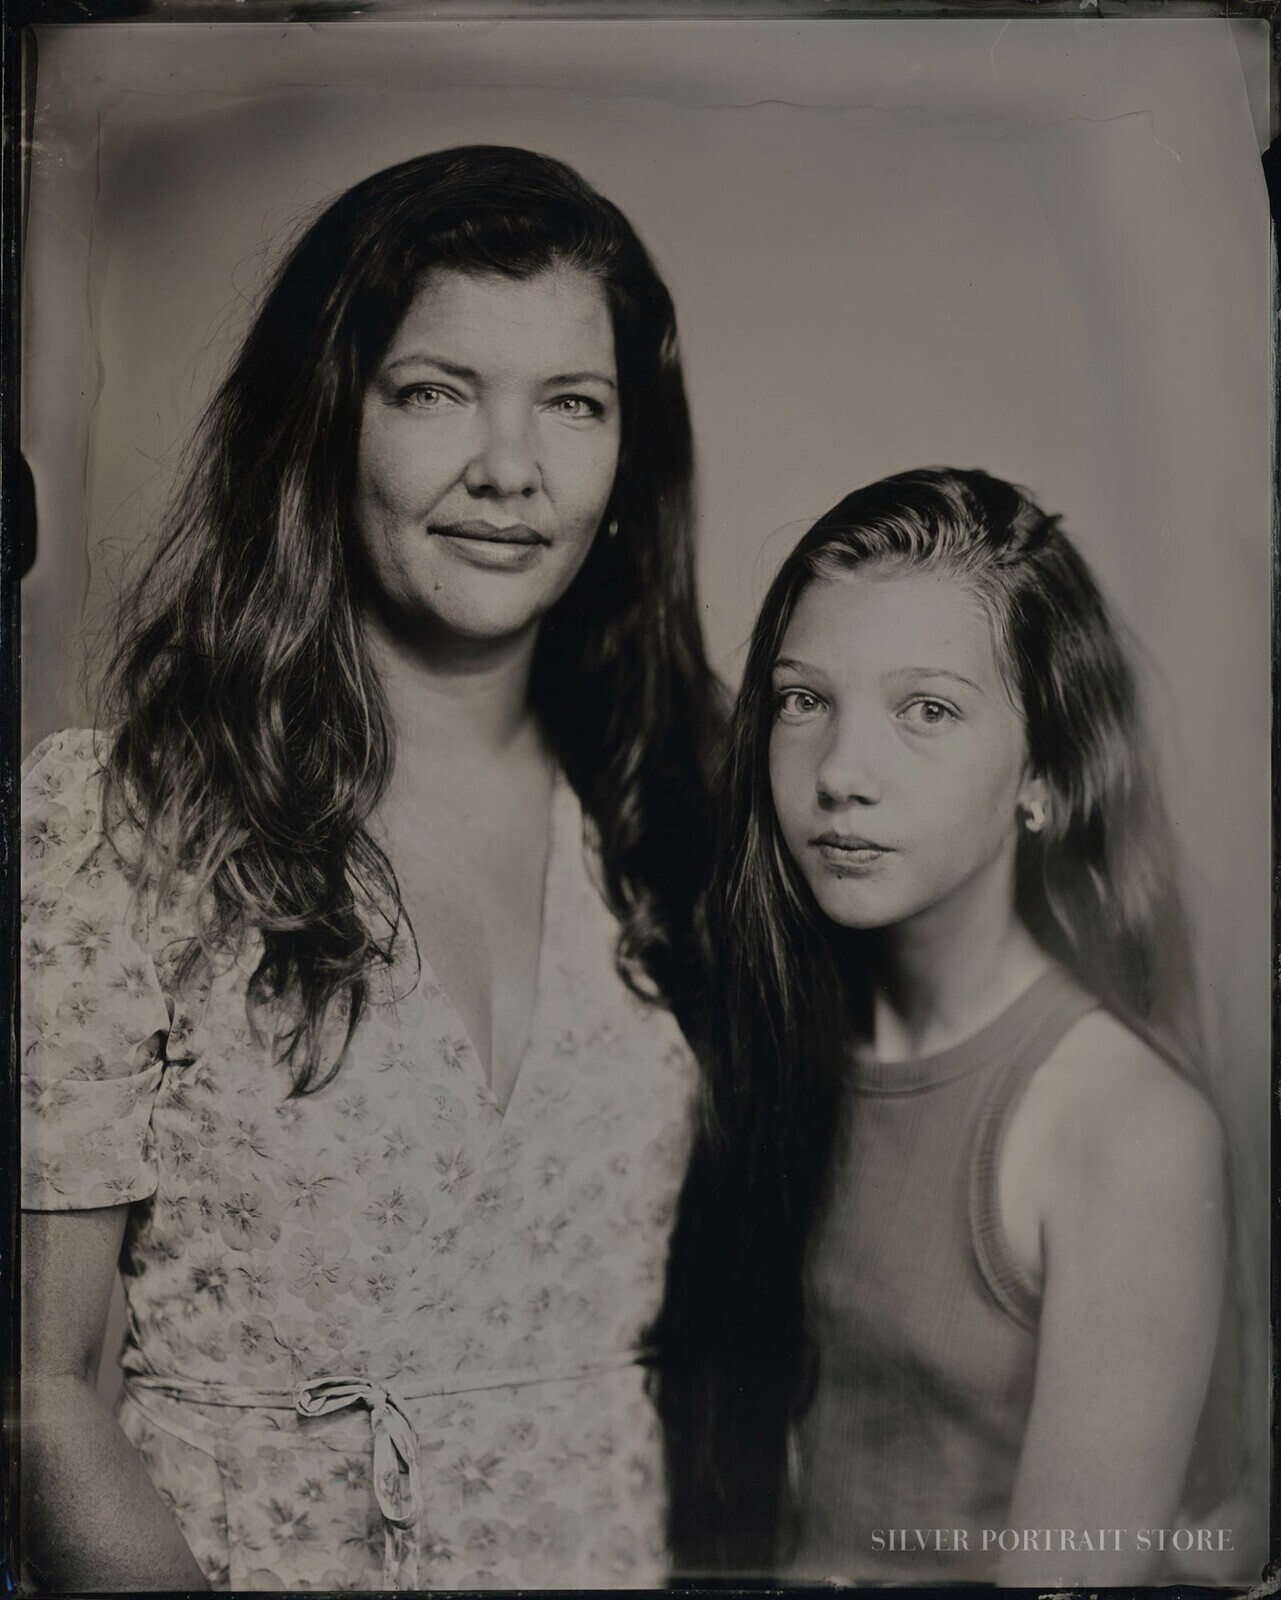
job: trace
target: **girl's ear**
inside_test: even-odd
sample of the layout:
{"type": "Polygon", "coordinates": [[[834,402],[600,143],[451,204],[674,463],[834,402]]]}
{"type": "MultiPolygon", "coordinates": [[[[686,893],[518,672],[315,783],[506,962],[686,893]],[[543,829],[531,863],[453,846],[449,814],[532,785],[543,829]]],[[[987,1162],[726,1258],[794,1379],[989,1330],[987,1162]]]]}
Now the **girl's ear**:
{"type": "Polygon", "coordinates": [[[1048,807],[1048,790],[1043,778],[1032,774],[1025,781],[1020,790],[1018,805],[1023,826],[1031,833],[1040,833],[1045,826],[1048,807]]]}

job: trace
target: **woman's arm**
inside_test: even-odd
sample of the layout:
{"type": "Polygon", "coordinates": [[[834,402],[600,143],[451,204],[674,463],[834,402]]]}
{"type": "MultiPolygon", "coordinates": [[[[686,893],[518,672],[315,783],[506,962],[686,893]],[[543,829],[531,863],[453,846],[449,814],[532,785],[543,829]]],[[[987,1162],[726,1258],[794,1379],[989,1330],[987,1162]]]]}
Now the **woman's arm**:
{"type": "Polygon", "coordinates": [[[1221,1139],[1218,1123],[1205,1101],[1141,1042],[1110,1017],[1094,1016],[1079,1024],[1034,1082],[1009,1131],[1016,1170],[1035,1173],[1043,1267],[1043,1297],[1034,1398],[1007,1523],[1012,1530],[1047,1530],[1002,1557],[996,1580],[1003,1585],[1132,1584],[1150,1579],[1161,1559],[1156,1531],[1172,1525],[1211,1371],[1223,1293],[1226,1235],[1221,1139]],[[1071,1532],[1078,1550],[1059,1549],[1071,1532]]]}
{"type": "Polygon", "coordinates": [[[22,1293],[21,1432],[25,1566],[39,1590],[78,1593],[121,1590],[182,1591],[208,1589],[208,1584],[133,1448],[95,1394],[95,1375],[128,1206],[95,1210],[23,1214],[22,1293]]]}

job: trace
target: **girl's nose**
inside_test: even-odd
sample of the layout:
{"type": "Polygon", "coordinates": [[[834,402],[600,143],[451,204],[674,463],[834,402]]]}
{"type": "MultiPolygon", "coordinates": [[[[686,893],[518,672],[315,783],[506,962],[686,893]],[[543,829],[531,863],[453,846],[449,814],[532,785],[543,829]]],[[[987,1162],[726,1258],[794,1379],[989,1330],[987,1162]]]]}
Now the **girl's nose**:
{"type": "Polygon", "coordinates": [[[541,477],[530,418],[526,412],[518,414],[512,409],[495,407],[481,418],[482,434],[476,450],[464,473],[465,486],[474,494],[507,497],[532,495],[540,486],[541,477]]]}
{"type": "Polygon", "coordinates": [[[883,783],[875,736],[865,724],[845,717],[834,719],[828,741],[819,761],[816,774],[816,787],[819,801],[825,808],[844,804],[877,804],[882,799],[883,783]]]}

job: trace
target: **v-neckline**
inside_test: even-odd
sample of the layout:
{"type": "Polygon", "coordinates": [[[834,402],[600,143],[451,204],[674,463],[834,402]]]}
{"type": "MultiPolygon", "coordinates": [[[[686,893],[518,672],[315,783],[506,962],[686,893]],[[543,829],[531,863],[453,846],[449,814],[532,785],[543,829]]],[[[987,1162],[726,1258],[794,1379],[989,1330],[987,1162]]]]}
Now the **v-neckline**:
{"type": "Polygon", "coordinates": [[[561,881],[563,877],[562,858],[569,847],[569,801],[574,793],[558,766],[554,772],[544,867],[534,993],[526,1035],[505,1103],[500,1103],[481,1058],[460,1011],[426,953],[419,946],[418,957],[420,979],[415,993],[420,1006],[426,1006],[429,992],[432,1000],[448,1017],[461,1060],[475,1081],[476,1093],[497,1112],[497,1127],[501,1130],[529,1075],[528,1068],[539,1037],[545,1010],[544,995],[549,968],[548,951],[549,929],[559,908],[561,881]]]}

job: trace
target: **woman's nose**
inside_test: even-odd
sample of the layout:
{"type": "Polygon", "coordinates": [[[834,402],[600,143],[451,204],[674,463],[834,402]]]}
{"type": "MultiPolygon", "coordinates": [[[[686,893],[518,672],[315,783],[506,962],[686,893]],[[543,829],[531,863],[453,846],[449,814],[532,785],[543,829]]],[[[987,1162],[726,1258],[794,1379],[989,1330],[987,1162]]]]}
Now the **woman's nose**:
{"type": "Polygon", "coordinates": [[[827,808],[847,804],[871,805],[880,801],[883,793],[883,781],[875,734],[864,722],[844,717],[834,719],[828,740],[819,760],[816,776],[818,802],[827,808]]]}
{"type": "Polygon", "coordinates": [[[482,434],[464,475],[465,486],[474,494],[506,497],[532,495],[542,482],[529,416],[507,408],[496,407],[481,417],[482,434]]]}

